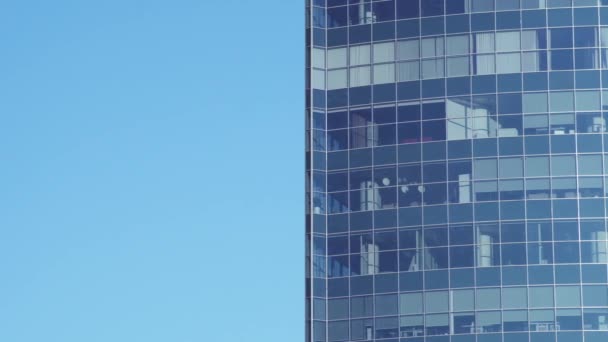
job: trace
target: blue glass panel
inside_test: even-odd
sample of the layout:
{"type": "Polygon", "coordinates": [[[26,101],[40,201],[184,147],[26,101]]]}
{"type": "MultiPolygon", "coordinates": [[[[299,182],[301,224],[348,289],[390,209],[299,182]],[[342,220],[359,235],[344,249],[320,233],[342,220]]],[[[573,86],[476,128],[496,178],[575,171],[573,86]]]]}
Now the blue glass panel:
{"type": "Polygon", "coordinates": [[[345,28],[340,28],[338,29],[333,29],[327,30],[327,45],[328,47],[339,46],[348,44],[348,30],[345,28]]]}
{"type": "Polygon", "coordinates": [[[458,269],[450,270],[450,275],[451,281],[450,286],[454,288],[465,287],[470,287],[474,286],[474,268],[469,268],[467,269],[458,269]]]}
{"type": "Polygon", "coordinates": [[[590,265],[582,265],[582,279],[583,283],[607,283],[607,270],[604,264],[592,264],[590,265]]]}
{"type": "Polygon", "coordinates": [[[405,100],[416,99],[420,98],[420,82],[416,81],[411,82],[401,82],[397,84],[398,100],[405,100]]]}
{"type": "Polygon", "coordinates": [[[446,1],[446,14],[453,14],[466,13],[469,8],[468,5],[468,0],[449,0],[451,1],[446,1]]]}
{"type": "Polygon", "coordinates": [[[418,207],[414,207],[412,208],[403,208],[399,209],[399,226],[413,226],[422,224],[422,209],[418,207]]]}
{"type": "Polygon", "coordinates": [[[388,23],[384,23],[374,24],[372,28],[373,38],[374,41],[394,39],[395,37],[395,26],[393,22],[386,22],[388,23]]]}
{"type": "Polygon", "coordinates": [[[352,231],[371,230],[373,226],[373,219],[372,212],[356,212],[350,214],[350,230],[352,231]]]}
{"type": "MultiPolygon", "coordinates": [[[[469,15],[458,15],[454,16],[450,16],[446,17],[446,31],[448,34],[453,33],[468,32],[470,29],[470,25],[469,21],[470,19],[469,15]]],[[[451,1],[447,1],[448,7],[451,1]]],[[[454,0],[454,2],[460,1],[458,0],[454,0]]],[[[465,0],[459,0],[464,2],[465,0]]]]}
{"type": "Polygon", "coordinates": [[[466,222],[471,222],[473,219],[473,208],[471,204],[460,204],[456,205],[449,205],[449,222],[453,223],[466,222]]]}
{"type": "Polygon", "coordinates": [[[578,265],[555,265],[555,282],[558,284],[573,284],[580,283],[580,269],[578,265]]]}
{"type": "Polygon", "coordinates": [[[604,342],[608,340],[608,332],[596,332],[588,331],[584,333],[584,341],[587,342],[604,342]]]}
{"type": "Polygon", "coordinates": [[[425,289],[439,289],[448,288],[449,284],[449,274],[447,270],[441,270],[437,271],[428,271],[424,272],[425,282],[425,289]]]}
{"type": "Polygon", "coordinates": [[[423,36],[430,36],[439,34],[443,34],[445,31],[443,25],[443,17],[437,17],[433,18],[422,18],[420,25],[422,29],[421,32],[423,36]]]}
{"type": "Polygon", "coordinates": [[[428,206],[424,207],[424,224],[438,224],[447,223],[447,206],[443,205],[438,206],[428,206]]]}
{"type": "Polygon", "coordinates": [[[593,25],[597,25],[598,21],[598,13],[597,8],[574,8],[574,25],[578,26],[593,25]]]}
{"type": "MultiPolygon", "coordinates": [[[[350,277],[350,294],[352,295],[356,295],[369,294],[373,293],[373,282],[374,276],[358,276],[356,277],[350,277]]],[[[345,287],[348,287],[348,284],[344,284],[345,287]]]]}
{"type": "Polygon", "coordinates": [[[571,9],[553,9],[548,11],[548,22],[549,26],[572,26],[572,13],[571,9]]]}
{"type": "Polygon", "coordinates": [[[400,291],[411,291],[422,290],[423,286],[423,272],[405,272],[399,274],[400,291]]]}
{"type": "Polygon", "coordinates": [[[358,105],[367,104],[371,103],[371,86],[363,86],[361,87],[353,87],[349,88],[349,99],[350,105],[358,105]]]}
{"type": "Polygon", "coordinates": [[[472,92],[475,94],[488,93],[492,93],[496,92],[496,77],[492,75],[488,75],[484,76],[476,76],[472,77],[472,92]]]}
{"type": "Polygon", "coordinates": [[[397,14],[397,18],[400,19],[411,18],[415,18],[419,16],[420,12],[419,5],[417,1],[405,0],[397,0],[396,4],[397,14]]]}
{"type": "MultiPolygon", "coordinates": [[[[398,292],[398,273],[392,274],[381,274],[375,276],[375,293],[383,293],[398,292]]],[[[397,302],[395,299],[394,305],[397,306],[397,302]]]]}
{"type": "Polygon", "coordinates": [[[456,78],[447,78],[447,96],[462,95],[466,95],[471,93],[471,77],[460,77],[456,78]]]}
{"type": "Polygon", "coordinates": [[[422,1],[421,4],[421,16],[425,17],[430,16],[434,16],[443,15],[444,13],[444,5],[443,1],[422,1]]]}
{"type": "Polygon", "coordinates": [[[348,282],[349,278],[338,278],[334,279],[327,279],[327,291],[329,297],[339,297],[348,296],[348,282]]]}
{"type": "Polygon", "coordinates": [[[553,284],[553,266],[528,266],[528,278],[530,284],[553,284]]]}
{"type": "Polygon", "coordinates": [[[529,11],[522,11],[522,27],[526,28],[545,27],[546,25],[546,14],[545,10],[533,10],[529,11]]]}
{"type": "Polygon", "coordinates": [[[499,286],[501,282],[500,280],[501,276],[500,267],[486,267],[482,268],[476,268],[476,286],[499,286]]]}
{"type": "Polygon", "coordinates": [[[437,97],[441,97],[445,96],[445,83],[444,79],[436,79],[432,80],[423,80],[422,85],[422,98],[437,97]]]}
{"type": "Polygon", "coordinates": [[[601,79],[600,81],[601,73],[598,71],[576,71],[576,88],[580,89],[587,88],[599,88],[601,84],[600,85],[601,79]]]}
{"type": "Polygon", "coordinates": [[[532,219],[547,218],[551,217],[551,202],[546,200],[537,200],[533,201],[529,201],[526,203],[527,207],[528,218],[532,219]]]}
{"type": "Polygon", "coordinates": [[[349,29],[349,44],[365,43],[371,41],[371,25],[359,25],[355,26],[351,26],[349,29]]]}
{"type": "Polygon", "coordinates": [[[581,332],[558,332],[557,335],[557,342],[581,342],[583,341],[583,337],[581,332]]]}
{"type": "Polygon", "coordinates": [[[523,285],[527,284],[527,270],[525,266],[515,266],[511,267],[502,267],[502,282],[504,286],[511,285],[523,285]]]}
{"type": "Polygon", "coordinates": [[[507,29],[515,29],[520,27],[520,20],[521,20],[519,11],[510,11],[506,12],[498,12],[496,15],[496,30],[507,29]]]}
{"type": "Polygon", "coordinates": [[[397,21],[397,37],[400,38],[415,37],[419,36],[420,32],[419,21],[418,19],[414,19],[410,20],[405,20],[397,21]]]}
{"type": "Polygon", "coordinates": [[[494,13],[477,13],[471,15],[471,31],[479,31],[494,30],[494,13]]]}
{"type": "Polygon", "coordinates": [[[522,78],[521,74],[504,74],[502,75],[498,75],[498,81],[497,79],[498,87],[498,92],[510,92],[521,91],[522,85],[522,78]]]}
{"type": "Polygon", "coordinates": [[[524,91],[544,90],[548,89],[548,73],[526,73],[523,75],[524,83],[524,91]]]}

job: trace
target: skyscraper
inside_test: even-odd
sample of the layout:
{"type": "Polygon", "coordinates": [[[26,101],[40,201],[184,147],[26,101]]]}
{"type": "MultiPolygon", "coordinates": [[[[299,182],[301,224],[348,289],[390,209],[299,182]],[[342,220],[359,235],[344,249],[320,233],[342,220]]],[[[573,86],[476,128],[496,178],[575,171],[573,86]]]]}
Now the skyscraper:
{"type": "Polygon", "coordinates": [[[608,0],[307,0],[307,93],[306,132],[307,342],[383,341],[388,342],[608,342],[608,256],[606,223],[606,171],[608,167],[606,122],[608,99],[608,25],[608,0]]]}

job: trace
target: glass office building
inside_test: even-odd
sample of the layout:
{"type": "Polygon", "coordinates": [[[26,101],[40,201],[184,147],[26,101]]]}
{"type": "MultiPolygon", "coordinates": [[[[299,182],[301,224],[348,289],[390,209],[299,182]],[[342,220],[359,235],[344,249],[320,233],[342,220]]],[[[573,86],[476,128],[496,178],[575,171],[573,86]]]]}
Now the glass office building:
{"type": "Polygon", "coordinates": [[[307,0],[306,178],[307,342],[383,341],[388,342],[608,342],[608,258],[606,220],[608,150],[606,123],[608,111],[608,21],[608,0],[307,0]]]}

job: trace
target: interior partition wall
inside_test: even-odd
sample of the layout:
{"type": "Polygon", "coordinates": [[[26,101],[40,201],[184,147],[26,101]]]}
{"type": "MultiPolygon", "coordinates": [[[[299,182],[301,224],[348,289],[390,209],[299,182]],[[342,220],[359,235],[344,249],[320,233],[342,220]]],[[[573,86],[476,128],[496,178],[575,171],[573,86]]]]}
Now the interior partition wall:
{"type": "Polygon", "coordinates": [[[606,223],[607,171],[608,65],[608,0],[306,0],[306,342],[376,341],[381,342],[608,342],[608,252],[606,223]]]}

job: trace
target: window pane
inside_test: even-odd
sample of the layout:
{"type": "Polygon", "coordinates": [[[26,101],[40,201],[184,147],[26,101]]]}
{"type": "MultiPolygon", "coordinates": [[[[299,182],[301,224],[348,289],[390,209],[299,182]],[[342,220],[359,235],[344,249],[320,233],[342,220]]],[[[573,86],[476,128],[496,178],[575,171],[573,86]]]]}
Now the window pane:
{"type": "Polygon", "coordinates": [[[367,45],[353,46],[350,47],[350,65],[353,66],[355,65],[370,64],[370,45],[366,44],[367,45]]]}
{"type": "Polygon", "coordinates": [[[523,105],[523,113],[540,113],[547,112],[548,109],[547,100],[548,97],[546,93],[527,93],[523,95],[522,99],[523,105]]]}
{"type": "Polygon", "coordinates": [[[500,288],[492,288],[490,289],[477,289],[477,294],[476,309],[500,309],[500,288]]]}
{"type": "Polygon", "coordinates": [[[400,314],[414,314],[423,312],[423,300],[422,293],[405,293],[400,295],[400,314]]]}
{"type": "Polygon", "coordinates": [[[478,53],[490,53],[495,51],[494,46],[494,33],[479,33],[475,34],[475,52],[478,53]]]}
{"type": "Polygon", "coordinates": [[[350,87],[366,86],[371,84],[370,76],[370,69],[369,65],[364,67],[350,68],[350,87]]]}
{"type": "Polygon", "coordinates": [[[347,63],[347,59],[346,48],[337,48],[335,49],[329,49],[327,52],[327,66],[329,69],[336,68],[341,68],[346,67],[347,63]]]}
{"type": "Polygon", "coordinates": [[[425,292],[425,309],[427,313],[432,312],[448,312],[448,291],[438,291],[436,292],[425,292]]]}
{"type": "Polygon", "coordinates": [[[420,80],[419,61],[413,61],[411,62],[402,62],[398,64],[398,80],[399,82],[416,80],[420,80]]]}
{"type": "Polygon", "coordinates": [[[314,48],[313,51],[312,55],[312,59],[313,67],[316,68],[324,69],[325,67],[325,50],[316,48],[314,48]]]}
{"type": "Polygon", "coordinates": [[[327,76],[327,89],[330,90],[338,89],[347,88],[347,69],[339,69],[337,70],[332,70],[328,71],[327,76]]]}
{"type": "Polygon", "coordinates": [[[406,41],[401,41],[397,42],[397,59],[402,60],[413,59],[417,59],[420,57],[419,46],[419,40],[408,40],[406,41]]]}
{"type": "Polygon", "coordinates": [[[503,288],[502,292],[503,294],[503,308],[527,308],[527,291],[525,287],[518,287],[516,288],[503,288]]]}
{"type": "Polygon", "coordinates": [[[452,57],[447,59],[447,67],[448,77],[459,76],[464,76],[469,75],[469,56],[465,57],[452,57]]]}
{"type": "Polygon", "coordinates": [[[529,288],[529,295],[530,307],[554,307],[553,300],[553,287],[544,286],[542,287],[533,287],[529,288]]]}
{"type": "Polygon", "coordinates": [[[455,36],[447,36],[447,55],[454,55],[469,54],[469,42],[468,35],[459,35],[455,36]]]}
{"type": "Polygon", "coordinates": [[[441,59],[437,59],[423,60],[422,65],[422,78],[424,79],[437,78],[444,77],[444,60],[442,57],[441,59]]]}
{"type": "Polygon", "coordinates": [[[452,295],[453,307],[454,311],[469,311],[474,310],[475,299],[475,295],[474,290],[455,290],[452,295]]]}
{"type": "Polygon", "coordinates": [[[520,50],[520,31],[512,31],[510,32],[500,32],[496,33],[496,51],[515,51],[520,50]]]}
{"type": "Polygon", "coordinates": [[[394,60],[395,47],[393,42],[374,44],[373,57],[374,63],[390,62],[394,60]]]}
{"type": "Polygon", "coordinates": [[[444,55],[444,42],[443,37],[435,37],[431,38],[426,38],[422,39],[422,57],[436,57],[444,55]]]}
{"type": "Polygon", "coordinates": [[[556,298],[556,307],[578,307],[581,305],[580,294],[580,287],[576,286],[557,286],[556,289],[555,300],[556,298]]]}
{"type": "Polygon", "coordinates": [[[533,52],[526,52],[522,53],[522,71],[527,72],[538,71],[542,71],[547,70],[547,60],[545,51],[537,51],[533,52]]]}
{"type": "Polygon", "coordinates": [[[551,105],[550,107],[551,111],[570,111],[574,110],[574,94],[571,92],[552,92],[550,95],[550,101],[551,105]]]}
{"type": "Polygon", "coordinates": [[[521,71],[520,54],[518,53],[511,53],[507,54],[497,54],[496,59],[496,73],[517,73],[521,71]]]}
{"type": "Polygon", "coordinates": [[[374,84],[378,84],[393,83],[395,82],[395,76],[394,63],[386,64],[374,65],[374,84]]]}
{"type": "Polygon", "coordinates": [[[477,55],[474,60],[475,74],[480,75],[492,74],[495,73],[495,56],[492,54],[488,55],[477,55]]]}
{"type": "Polygon", "coordinates": [[[325,72],[322,70],[318,70],[314,69],[312,72],[312,85],[314,89],[319,89],[324,90],[325,88],[325,72]]]}

